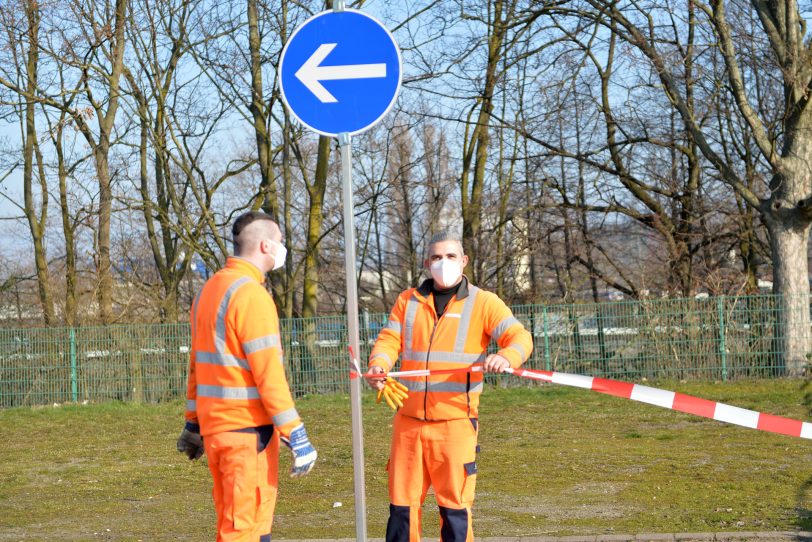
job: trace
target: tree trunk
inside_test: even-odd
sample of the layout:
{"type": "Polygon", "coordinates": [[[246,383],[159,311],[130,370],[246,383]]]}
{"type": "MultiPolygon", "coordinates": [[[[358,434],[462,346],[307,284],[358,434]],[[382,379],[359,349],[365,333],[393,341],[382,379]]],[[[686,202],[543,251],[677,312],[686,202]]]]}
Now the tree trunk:
{"type": "Polygon", "coordinates": [[[301,362],[301,376],[299,384],[307,393],[317,390],[317,378],[316,361],[318,357],[316,316],[318,311],[318,290],[319,276],[318,267],[319,245],[321,235],[323,204],[326,187],[332,138],[320,135],[318,145],[316,169],[312,186],[306,183],[310,201],[309,208],[305,260],[305,271],[302,306],[304,344],[299,357],[301,362]]]}
{"type": "MultiPolygon", "coordinates": [[[[280,297],[280,310],[285,318],[291,318],[293,314],[294,284],[296,283],[294,275],[294,265],[293,258],[291,257],[286,259],[283,275],[279,281],[281,288],[282,295],[280,297]]],[[[293,247],[292,191],[293,180],[290,174],[290,168],[283,168],[283,192],[284,242],[286,247],[293,247]]],[[[290,127],[289,118],[286,122],[286,129],[289,133],[290,127]]],[[[289,142],[289,134],[285,139],[289,142]]]]}
{"type": "Polygon", "coordinates": [[[97,293],[97,299],[99,306],[99,317],[102,323],[107,324],[112,322],[114,318],[113,309],[113,283],[111,271],[111,230],[112,192],[108,161],[109,145],[104,134],[94,152],[99,190],[99,200],[97,242],[97,278],[98,282],[97,293]]]}
{"type": "Polygon", "coordinates": [[[743,204],[738,196],[737,199],[737,206],[739,210],[740,218],[740,231],[738,243],[740,254],[740,259],[745,282],[744,287],[745,293],[749,295],[754,295],[759,293],[758,280],[758,260],[757,247],[759,243],[757,236],[755,221],[752,208],[743,204]]]}
{"type": "MultiPolygon", "coordinates": [[[[488,29],[488,56],[484,79],[484,86],[480,100],[479,112],[468,151],[473,151],[475,158],[473,177],[469,189],[467,172],[463,172],[462,187],[463,250],[469,257],[469,264],[465,270],[475,284],[481,279],[479,271],[484,263],[480,260],[478,248],[481,225],[482,199],[490,139],[489,128],[493,111],[493,99],[498,77],[498,64],[502,56],[504,39],[507,31],[506,21],[503,17],[503,4],[501,0],[496,0],[492,7],[492,21],[488,29]]],[[[466,159],[470,168],[470,154],[466,159]]]]}
{"type": "MultiPolygon", "coordinates": [[[[679,193],[673,200],[676,210],[672,219],[674,227],[675,263],[672,267],[672,283],[678,290],[681,297],[690,297],[693,293],[693,259],[691,243],[695,237],[696,203],[701,181],[702,167],[699,158],[699,149],[691,133],[689,125],[683,120],[687,140],[680,147],[687,163],[686,178],[679,193]]],[[[696,18],[693,0],[688,0],[688,36],[683,61],[684,68],[685,104],[692,119],[695,115],[694,86],[696,82],[694,75],[694,51],[696,18]]],[[[674,143],[671,150],[672,156],[673,171],[679,171],[679,162],[674,143]]],[[[673,128],[671,133],[676,135],[677,131],[673,128]]],[[[676,114],[672,109],[671,119],[676,114]]]]}
{"type": "MultiPolygon", "coordinates": [[[[812,351],[812,336],[810,332],[810,292],[808,258],[810,227],[812,223],[810,188],[812,184],[812,176],[809,172],[809,165],[812,160],[812,137],[808,136],[812,128],[812,110],[799,104],[784,122],[785,134],[781,152],[783,158],[770,181],[771,197],[767,202],[763,202],[761,208],[770,235],[773,269],[773,291],[782,295],[783,310],[779,314],[779,338],[785,371],[789,376],[801,376],[806,372],[808,357],[812,351]]],[[[785,87],[785,92],[788,97],[791,89],[785,87]]]]}
{"type": "MultiPolygon", "coordinates": [[[[166,86],[157,93],[156,114],[154,133],[155,182],[158,208],[157,214],[163,251],[157,249],[157,241],[150,241],[154,260],[158,268],[164,294],[160,312],[161,322],[177,323],[180,311],[178,305],[179,285],[188,266],[180,265],[177,240],[173,236],[173,226],[171,219],[172,200],[174,195],[172,173],[169,164],[171,160],[167,141],[166,126],[166,86]]],[[[191,258],[185,250],[186,255],[183,259],[191,258]]],[[[174,65],[170,71],[174,73],[174,65]]]]}
{"type": "Polygon", "coordinates": [[[770,213],[765,215],[770,234],[772,254],[774,291],[781,294],[783,307],[778,314],[777,342],[783,355],[784,369],[789,376],[802,376],[805,372],[807,357],[812,349],[810,330],[809,297],[810,293],[807,256],[810,226],[809,222],[778,220],[770,213]]]}
{"type": "Polygon", "coordinates": [[[76,297],[77,277],[74,232],[68,199],[67,181],[68,173],[65,167],[64,156],[62,148],[63,137],[62,119],[64,119],[65,113],[60,116],[60,122],[54,138],[55,150],[57,158],[57,167],[59,184],[60,206],[63,234],[65,241],[65,275],[66,283],[64,321],[66,326],[71,327],[78,324],[78,306],[76,297]]]}
{"type": "MultiPolygon", "coordinates": [[[[384,271],[387,267],[383,253],[383,246],[380,228],[381,222],[379,218],[378,206],[373,203],[372,210],[372,214],[371,218],[375,232],[375,269],[378,280],[378,285],[380,289],[380,300],[383,310],[389,310],[392,304],[388,296],[387,284],[384,275],[384,271]]],[[[409,286],[413,286],[415,281],[414,277],[409,277],[410,281],[409,286]]]]}
{"type": "Polygon", "coordinates": [[[418,251],[417,243],[414,232],[415,228],[414,222],[415,216],[414,188],[412,184],[411,168],[412,162],[412,143],[407,131],[401,130],[393,137],[394,155],[390,163],[392,167],[390,175],[393,183],[397,183],[398,201],[394,211],[398,214],[394,226],[400,228],[400,232],[396,235],[400,238],[397,258],[407,265],[406,274],[414,282],[413,277],[419,276],[422,265],[422,258],[418,251]]]}
{"type": "Polygon", "coordinates": [[[151,133],[154,153],[154,174],[155,196],[150,189],[149,164],[150,118],[147,101],[137,86],[137,80],[127,73],[137,105],[137,112],[140,122],[139,158],[140,162],[140,194],[145,227],[151,252],[161,283],[162,294],[158,306],[160,321],[166,323],[174,323],[178,321],[180,310],[178,304],[180,283],[188,267],[186,260],[191,258],[190,252],[182,258],[183,262],[178,261],[179,254],[177,241],[173,236],[174,229],[171,221],[173,200],[177,200],[173,187],[172,173],[169,164],[171,160],[167,135],[166,99],[168,92],[168,87],[177,62],[177,57],[174,53],[167,70],[164,84],[152,91],[155,100],[154,113],[155,117],[151,133]]]}
{"type": "Polygon", "coordinates": [[[175,283],[173,284],[165,284],[164,286],[165,296],[161,306],[160,318],[162,323],[178,323],[180,314],[179,307],[179,283],[175,283]]]}
{"type": "MultiPolygon", "coordinates": [[[[284,318],[292,318],[294,313],[294,295],[295,289],[289,285],[294,283],[292,276],[294,268],[292,255],[290,251],[292,247],[292,232],[288,231],[289,227],[285,226],[284,238],[286,247],[289,247],[284,270],[280,270],[277,275],[278,280],[271,282],[272,294],[284,318]]],[[[282,132],[282,157],[281,172],[284,190],[285,224],[289,223],[290,204],[288,196],[291,184],[291,158],[290,153],[292,146],[291,132],[292,126],[289,111],[284,108],[284,122],[282,132]]],[[[281,227],[280,217],[273,216],[281,227]]]]}
{"type": "Polygon", "coordinates": [[[268,116],[264,97],[261,50],[261,37],[259,33],[259,22],[258,9],[256,0],[247,0],[247,9],[248,27],[249,33],[248,40],[251,63],[251,102],[249,108],[252,115],[260,172],[260,196],[256,208],[261,208],[279,221],[279,207],[273,175],[272,160],[272,143],[268,127],[268,116]]]}
{"type": "Polygon", "coordinates": [[[319,270],[318,261],[323,218],[323,204],[327,181],[329,160],[332,140],[328,137],[320,136],[318,147],[316,169],[313,184],[307,186],[309,197],[308,224],[305,253],[305,271],[302,304],[302,318],[316,317],[318,311],[319,270]]]}
{"type": "Polygon", "coordinates": [[[39,298],[42,308],[45,325],[53,325],[55,316],[50,284],[50,276],[43,238],[47,219],[48,193],[45,183],[42,159],[38,149],[35,113],[35,102],[29,97],[34,95],[37,87],[39,50],[38,49],[39,14],[36,2],[27,2],[25,8],[29,26],[26,65],[27,94],[24,121],[24,165],[23,172],[24,194],[24,210],[32,237],[39,298]],[[38,212],[33,192],[35,153],[39,168],[39,178],[42,188],[40,212],[38,212]]]}
{"type": "MultiPolygon", "coordinates": [[[[98,259],[97,270],[98,282],[97,297],[101,322],[107,324],[114,320],[113,305],[113,280],[111,272],[111,240],[112,184],[109,168],[109,153],[114,124],[119,103],[120,81],[124,66],[123,62],[126,43],[125,36],[125,28],[129,7],[128,0],[116,0],[116,8],[114,18],[115,27],[111,55],[110,75],[107,81],[109,93],[106,111],[102,113],[98,105],[97,110],[99,129],[98,141],[93,145],[93,137],[87,126],[84,130],[80,127],[93,150],[99,190],[98,233],[98,259]]],[[[86,92],[90,97],[92,93],[88,85],[86,92]]],[[[78,123],[81,117],[75,117],[78,123]]]]}

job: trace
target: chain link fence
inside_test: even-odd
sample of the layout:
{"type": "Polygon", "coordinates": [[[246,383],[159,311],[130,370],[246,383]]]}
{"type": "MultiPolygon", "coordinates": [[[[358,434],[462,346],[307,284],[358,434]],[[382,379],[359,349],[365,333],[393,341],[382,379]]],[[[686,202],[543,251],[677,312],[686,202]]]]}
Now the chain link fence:
{"type": "MultiPolygon", "coordinates": [[[[720,380],[781,375],[781,359],[776,336],[779,296],[741,296],[697,299],[664,299],[564,305],[524,305],[512,307],[515,315],[533,334],[534,350],[525,367],[628,380],[666,378],[720,380]]],[[[0,329],[0,407],[106,400],[156,402],[178,399],[184,397],[190,342],[189,326],[184,323],[67,328],[0,329]]],[[[349,392],[349,360],[346,317],[342,315],[307,319],[282,320],[282,338],[289,381],[294,394],[349,392]]],[[[363,312],[359,321],[362,365],[388,314],[363,312]]],[[[500,378],[500,384],[529,385],[524,380],[500,378]]]]}

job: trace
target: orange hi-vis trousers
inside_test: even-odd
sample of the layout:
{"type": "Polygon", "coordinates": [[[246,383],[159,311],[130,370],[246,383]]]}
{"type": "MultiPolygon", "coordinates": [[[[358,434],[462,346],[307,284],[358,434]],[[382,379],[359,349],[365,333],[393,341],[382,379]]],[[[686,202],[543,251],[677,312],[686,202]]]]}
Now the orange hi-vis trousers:
{"type": "Polygon", "coordinates": [[[279,437],[272,425],[258,428],[221,432],[204,437],[204,446],[213,480],[212,492],[217,518],[217,542],[270,542],[273,516],[277,494],[278,476],[279,437]]]}
{"type": "Polygon", "coordinates": [[[386,534],[386,542],[421,542],[421,531],[422,507],[429,487],[433,486],[440,513],[441,533],[441,542],[473,542],[471,508],[473,504],[476,484],[477,420],[467,418],[439,421],[425,421],[398,414],[394,418],[392,446],[388,468],[389,476],[390,514],[386,534]]]}

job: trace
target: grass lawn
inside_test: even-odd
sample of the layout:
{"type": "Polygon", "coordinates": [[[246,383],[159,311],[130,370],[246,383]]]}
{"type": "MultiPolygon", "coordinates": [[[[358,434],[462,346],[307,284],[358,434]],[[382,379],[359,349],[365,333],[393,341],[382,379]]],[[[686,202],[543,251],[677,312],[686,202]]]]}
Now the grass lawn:
{"type": "MultiPolygon", "coordinates": [[[[812,530],[812,446],[809,440],[765,433],[579,389],[544,385],[530,388],[487,388],[482,400],[479,469],[474,525],[477,536],[548,536],[656,532],[812,530]]],[[[0,541],[66,540],[195,541],[214,540],[214,518],[207,461],[190,462],[174,449],[182,424],[182,403],[154,405],[98,404],[0,410],[0,541]]],[[[273,539],[355,538],[350,408],[348,395],[302,397],[296,403],[320,456],[314,472],[300,480],[288,480],[289,458],[285,449],[273,539]]],[[[794,379],[727,383],[658,383],[653,385],[741,407],[808,421],[812,418],[805,384],[794,379]]],[[[364,394],[366,486],[369,537],[383,537],[388,507],[385,468],[391,430],[391,411],[364,394]]],[[[424,513],[424,536],[439,537],[436,506],[430,495],[424,513]]]]}

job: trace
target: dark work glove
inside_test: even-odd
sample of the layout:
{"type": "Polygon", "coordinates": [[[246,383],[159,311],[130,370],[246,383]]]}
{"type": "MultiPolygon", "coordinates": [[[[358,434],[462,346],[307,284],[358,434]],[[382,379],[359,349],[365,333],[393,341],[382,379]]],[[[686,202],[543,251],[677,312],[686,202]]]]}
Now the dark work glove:
{"type": "Polygon", "coordinates": [[[185,454],[191,460],[197,460],[203,455],[204,451],[203,439],[200,434],[199,425],[187,422],[177,442],[177,450],[185,454]]]}

